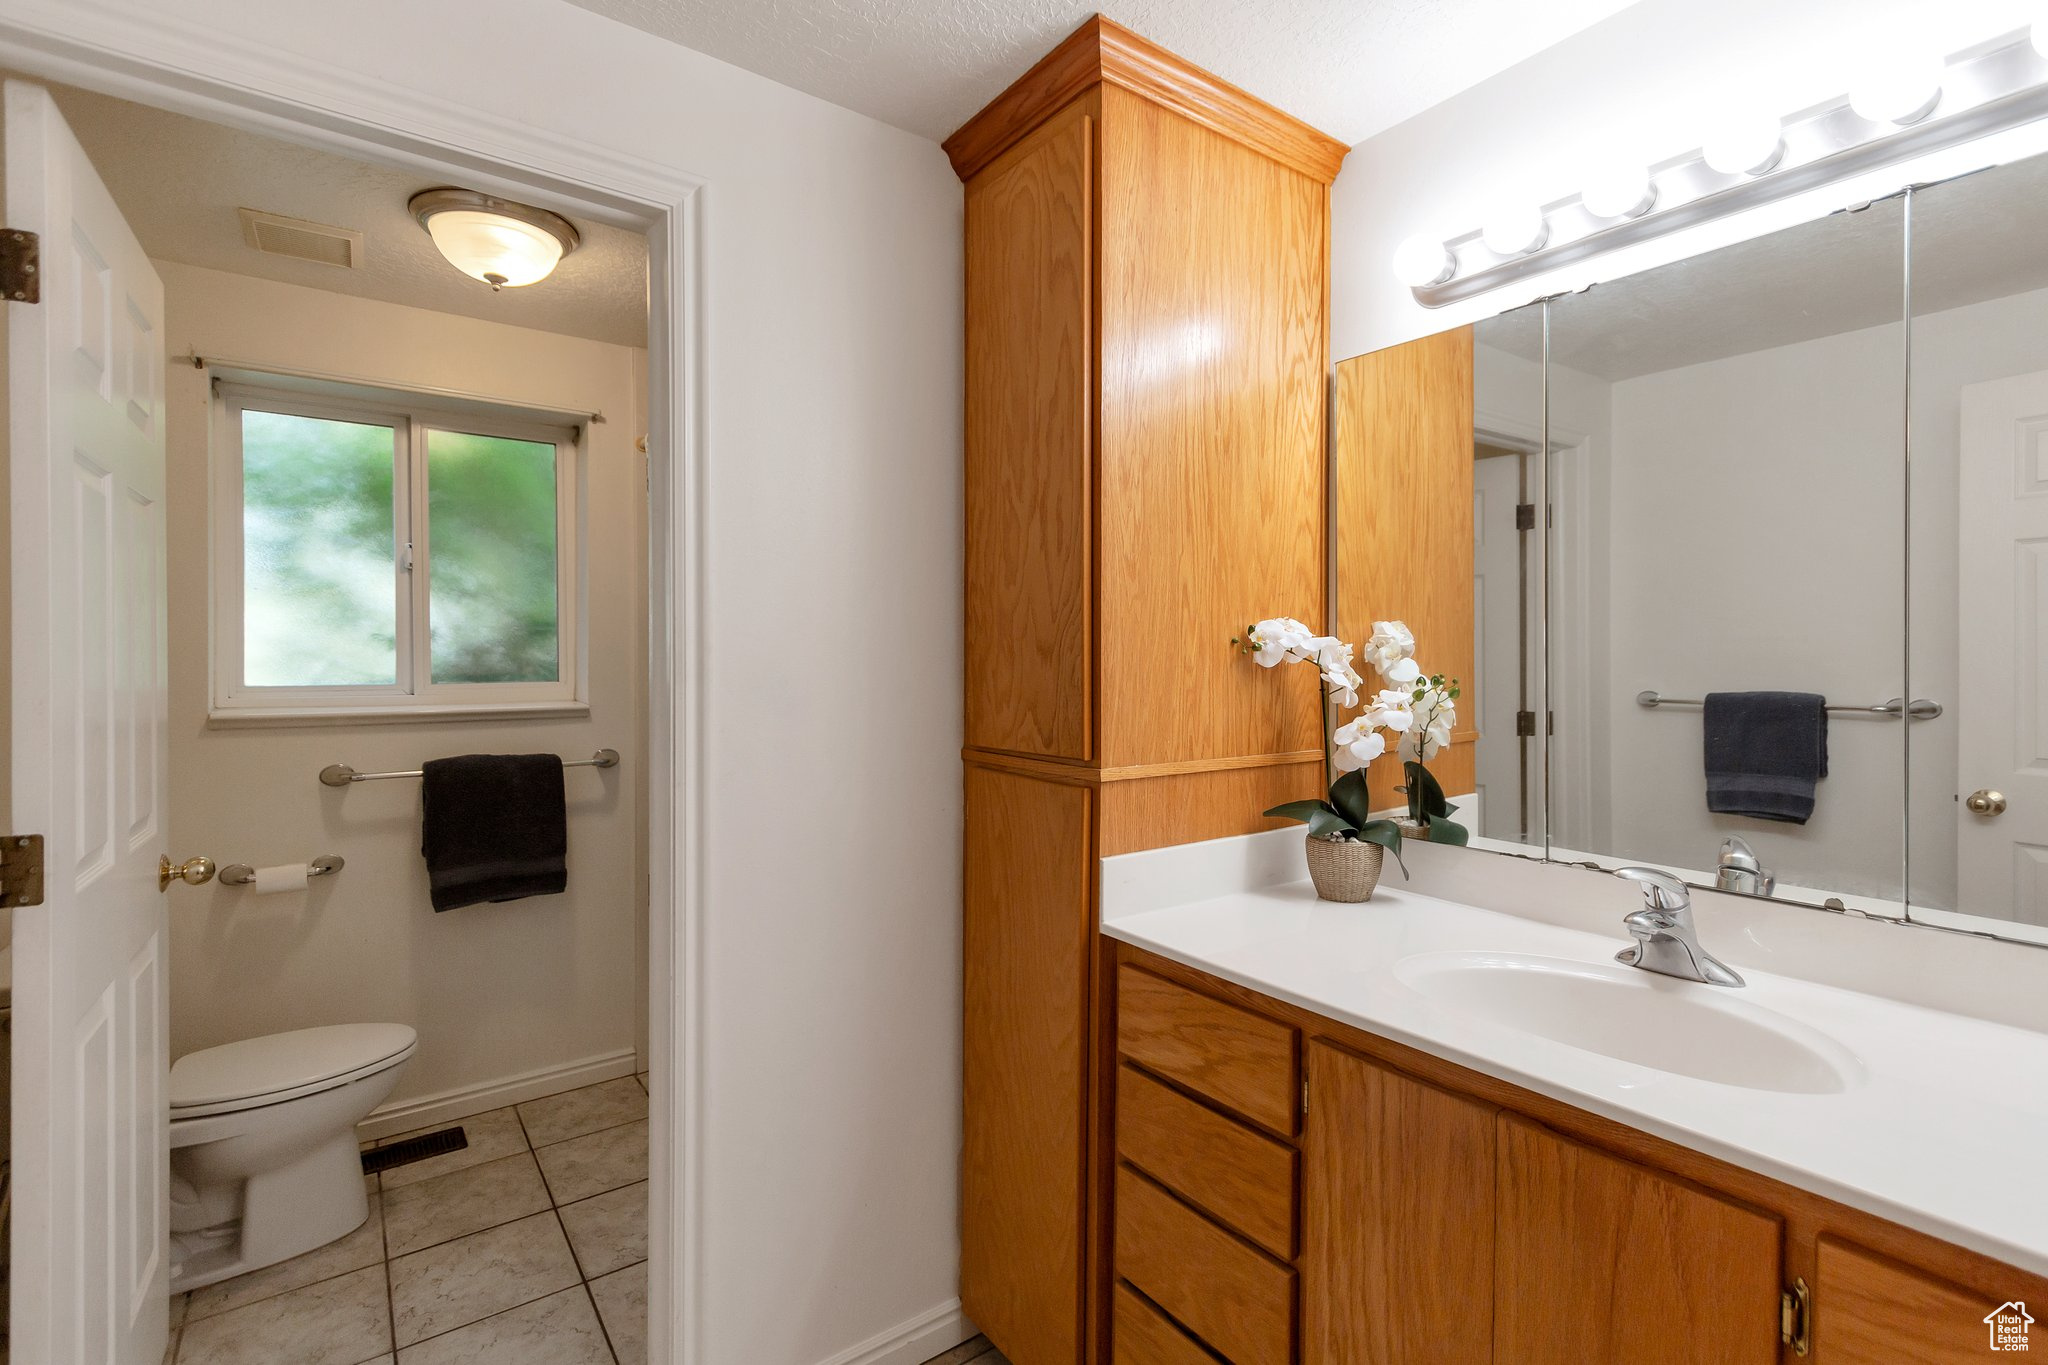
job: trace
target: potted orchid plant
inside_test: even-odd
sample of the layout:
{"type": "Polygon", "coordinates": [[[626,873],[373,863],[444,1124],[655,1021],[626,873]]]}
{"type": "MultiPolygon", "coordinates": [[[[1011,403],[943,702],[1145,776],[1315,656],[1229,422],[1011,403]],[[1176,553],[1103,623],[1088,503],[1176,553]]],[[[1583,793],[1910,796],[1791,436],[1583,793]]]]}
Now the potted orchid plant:
{"type": "Polygon", "coordinates": [[[1321,898],[1342,901],[1369,901],[1388,851],[1399,861],[1403,835],[1454,844],[1466,843],[1469,832],[1449,819],[1454,809],[1425,765],[1451,743],[1460,684],[1442,675],[1425,675],[1414,659],[1415,639],[1401,621],[1376,622],[1363,654],[1381,683],[1355,717],[1329,730],[1337,712],[1360,706],[1365,683],[1353,664],[1353,646],[1332,637],[1317,636],[1299,621],[1281,617],[1251,626],[1241,643],[1259,665],[1270,668],[1285,662],[1310,662],[1319,669],[1326,727],[1325,800],[1292,801],[1270,809],[1265,814],[1306,823],[1309,872],[1321,898]],[[1373,817],[1365,768],[1388,751],[1390,733],[1404,765],[1407,822],[1373,817]]]}
{"type": "Polygon", "coordinates": [[[1359,706],[1365,682],[1353,664],[1354,647],[1333,637],[1319,636],[1292,618],[1275,618],[1252,625],[1238,643],[1262,667],[1271,668],[1287,662],[1311,662],[1319,671],[1325,721],[1325,799],[1288,802],[1265,811],[1266,815],[1299,821],[1308,826],[1307,857],[1312,880],[1323,900],[1367,902],[1376,888],[1387,851],[1399,862],[1402,831],[1394,820],[1373,817],[1364,766],[1388,748],[1383,731],[1403,731],[1411,722],[1407,690],[1392,687],[1378,691],[1357,717],[1331,732],[1329,726],[1337,711],[1359,706]]]}

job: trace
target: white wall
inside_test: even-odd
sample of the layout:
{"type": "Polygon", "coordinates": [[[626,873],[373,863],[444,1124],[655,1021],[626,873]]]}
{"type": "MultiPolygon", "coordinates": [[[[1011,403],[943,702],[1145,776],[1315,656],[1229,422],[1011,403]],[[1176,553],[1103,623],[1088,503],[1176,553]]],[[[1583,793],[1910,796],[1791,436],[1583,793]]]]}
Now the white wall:
{"type": "Polygon", "coordinates": [[[172,351],[607,414],[589,428],[583,476],[590,710],[587,718],[209,729],[209,441],[214,422],[206,374],[175,360],[167,372],[171,786],[177,853],[264,866],[338,853],[348,867],[302,894],[267,897],[217,883],[179,895],[171,916],[172,1055],[264,1033],[337,1022],[390,1020],[414,1025],[421,1041],[388,1107],[405,1110],[433,1096],[489,1092],[530,1072],[555,1071],[568,1083],[626,1073],[636,1044],[636,939],[645,901],[640,784],[644,779],[644,465],[633,443],[646,424],[634,407],[642,351],[158,261],[166,292],[166,331],[172,351]],[[578,757],[610,745],[630,765],[612,773],[569,772],[571,886],[565,895],[433,914],[419,850],[419,783],[398,781],[331,789],[316,782],[319,769],[338,760],[364,771],[417,768],[423,759],[460,753],[552,751],[578,757]]]}
{"type": "MultiPolygon", "coordinates": [[[[708,534],[701,565],[706,606],[705,842],[702,1055],[684,1059],[703,1089],[693,1357],[707,1364],[815,1365],[928,1318],[947,1331],[956,1294],[960,1044],[961,190],[938,146],[552,0],[361,0],[346,12],[259,0],[0,0],[0,26],[16,24],[322,108],[441,129],[502,124],[507,147],[528,127],[703,179],[705,343],[702,365],[708,534]]],[[[0,51],[12,66],[48,70],[38,52],[0,51]]]]}
{"type": "MultiPolygon", "coordinates": [[[[1863,36],[1893,30],[1922,31],[1929,50],[1950,53],[2025,26],[2032,16],[2020,0],[1718,0],[1641,0],[1624,11],[1354,148],[1344,164],[1332,197],[1332,355],[1341,359],[1489,316],[1535,298],[1676,259],[1791,224],[1915,179],[1937,180],[1970,163],[1968,155],[1929,161],[1911,176],[1883,172],[1670,237],[1434,312],[1421,307],[1393,277],[1389,265],[1397,243],[1415,232],[1451,237],[1476,229],[1495,203],[1554,203],[1577,194],[1594,159],[1627,155],[1651,164],[1699,147],[1710,113],[1736,100],[1788,115],[1843,94],[1863,36]]],[[[2010,140],[2037,146],[2045,131],[2035,127],[2010,140]]]]}
{"type": "Polygon", "coordinates": [[[1814,817],[1803,827],[1714,815],[1706,809],[1699,711],[1644,709],[1632,700],[1644,688],[1695,699],[1708,692],[1777,689],[1818,692],[1833,700],[1876,703],[1903,688],[1902,327],[1897,323],[1620,381],[1614,385],[1610,504],[1609,702],[1611,831],[1597,851],[1686,868],[1711,868],[1725,835],[1739,832],[1783,882],[1898,900],[1902,817],[1899,795],[1905,726],[1835,716],[1829,726],[1830,775],[1819,784],[1814,817]]]}

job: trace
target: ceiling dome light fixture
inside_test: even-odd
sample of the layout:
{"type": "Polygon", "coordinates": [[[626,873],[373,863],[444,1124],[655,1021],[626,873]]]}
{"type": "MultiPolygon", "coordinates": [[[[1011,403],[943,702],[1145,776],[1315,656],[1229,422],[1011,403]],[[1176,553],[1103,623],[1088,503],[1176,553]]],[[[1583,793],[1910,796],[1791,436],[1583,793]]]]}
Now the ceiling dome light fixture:
{"type": "Polygon", "coordinates": [[[442,255],[460,271],[492,286],[493,290],[530,285],[548,277],[562,258],[577,248],[580,238],[572,223],[552,212],[464,189],[436,187],[414,195],[407,204],[412,215],[429,234],[442,255]]]}
{"type": "Polygon", "coordinates": [[[1588,179],[1580,200],[1589,214],[1602,219],[1633,219],[1647,212],[1656,201],[1656,187],[1647,170],[1638,164],[1624,162],[1604,167],[1588,179]]]}
{"type": "Polygon", "coordinates": [[[1403,240],[1394,253],[1392,264],[1394,273],[1399,281],[1411,288],[1421,288],[1444,282],[1456,273],[1456,259],[1441,239],[1423,235],[1414,235],[1403,240]]]}
{"type": "Polygon", "coordinates": [[[1776,167],[1784,156],[1785,146],[1782,121],[1764,112],[1733,113],[1721,119],[1708,133],[1703,143],[1702,158],[1711,169],[1725,175],[1761,176],[1776,167]]]}
{"type": "Polygon", "coordinates": [[[1877,57],[1850,87],[1850,106],[1857,115],[1872,122],[1906,126],[1920,122],[1930,115],[1940,101],[1945,68],[1940,58],[1926,54],[1894,52],[1877,57]]]}
{"type": "Polygon", "coordinates": [[[1506,206],[1489,216],[1482,229],[1482,240],[1489,250],[1502,257],[1522,256],[1539,250],[1549,238],[1549,225],[1541,209],[1531,205],[1506,206]]]}

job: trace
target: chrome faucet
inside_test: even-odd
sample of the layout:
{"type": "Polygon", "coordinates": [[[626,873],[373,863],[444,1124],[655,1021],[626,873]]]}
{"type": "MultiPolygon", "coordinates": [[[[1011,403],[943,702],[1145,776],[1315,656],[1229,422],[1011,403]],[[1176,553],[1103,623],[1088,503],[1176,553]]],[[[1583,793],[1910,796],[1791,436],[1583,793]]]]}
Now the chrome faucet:
{"type": "Polygon", "coordinates": [[[1768,897],[1772,895],[1775,885],[1775,877],[1762,867],[1754,852],[1743,838],[1731,835],[1724,841],[1719,858],[1716,881],[1718,889],[1734,893],[1768,897]]]}
{"type": "Polygon", "coordinates": [[[1617,869],[1615,875],[1641,883],[1646,902],[1644,907],[1626,916],[1624,922],[1638,942],[1615,955],[1618,962],[1685,980],[1730,987],[1745,985],[1740,975],[1705,952],[1698,942],[1687,885],[1663,870],[1637,866],[1617,869]]]}

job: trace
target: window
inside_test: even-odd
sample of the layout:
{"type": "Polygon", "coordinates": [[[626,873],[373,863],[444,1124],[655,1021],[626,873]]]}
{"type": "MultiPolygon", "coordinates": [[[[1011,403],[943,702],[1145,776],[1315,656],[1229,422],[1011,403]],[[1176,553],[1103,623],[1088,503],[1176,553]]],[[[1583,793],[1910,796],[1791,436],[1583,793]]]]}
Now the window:
{"type": "Polygon", "coordinates": [[[280,382],[279,386],[222,383],[217,404],[222,420],[213,550],[215,586],[215,718],[559,709],[577,704],[575,511],[577,431],[518,412],[348,387],[280,382]]]}

